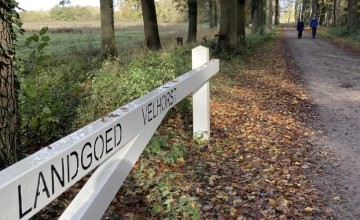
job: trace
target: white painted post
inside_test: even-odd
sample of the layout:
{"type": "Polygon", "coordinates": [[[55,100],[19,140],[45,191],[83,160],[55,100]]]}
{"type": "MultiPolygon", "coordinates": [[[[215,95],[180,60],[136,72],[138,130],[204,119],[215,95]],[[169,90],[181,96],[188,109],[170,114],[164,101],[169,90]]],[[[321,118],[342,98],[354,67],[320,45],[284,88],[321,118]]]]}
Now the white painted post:
{"type": "MultiPolygon", "coordinates": [[[[199,138],[203,140],[210,140],[210,93],[209,82],[204,83],[199,89],[193,92],[193,138],[199,138]]],[[[209,49],[202,46],[198,46],[192,50],[192,69],[196,69],[204,64],[209,61],[209,49]]]]}

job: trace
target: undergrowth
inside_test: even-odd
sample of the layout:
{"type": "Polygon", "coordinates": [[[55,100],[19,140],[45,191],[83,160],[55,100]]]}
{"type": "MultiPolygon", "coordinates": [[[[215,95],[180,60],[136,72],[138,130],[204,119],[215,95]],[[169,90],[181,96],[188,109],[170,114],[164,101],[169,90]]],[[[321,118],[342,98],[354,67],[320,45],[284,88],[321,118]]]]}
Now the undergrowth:
{"type": "Polygon", "coordinates": [[[128,63],[122,64],[121,59],[109,60],[104,61],[99,69],[91,71],[92,78],[90,79],[88,87],[88,96],[81,100],[81,103],[77,111],[78,115],[75,121],[75,127],[81,126],[100,117],[117,108],[149,92],[159,86],[173,79],[182,73],[189,71],[191,62],[190,49],[186,47],[182,47],[171,51],[153,52],[149,51],[141,56],[135,58],[128,63]]]}
{"type": "Polygon", "coordinates": [[[340,27],[331,27],[326,29],[326,32],[331,35],[337,36],[343,38],[348,38],[349,40],[354,41],[358,43],[360,43],[360,29],[358,28],[350,28],[342,26],[340,27]]]}
{"type": "Polygon", "coordinates": [[[345,26],[346,27],[331,27],[320,29],[320,37],[321,35],[325,38],[338,45],[342,47],[344,47],[348,50],[355,52],[356,54],[360,54],[360,29],[358,28],[349,28],[345,26]]]}

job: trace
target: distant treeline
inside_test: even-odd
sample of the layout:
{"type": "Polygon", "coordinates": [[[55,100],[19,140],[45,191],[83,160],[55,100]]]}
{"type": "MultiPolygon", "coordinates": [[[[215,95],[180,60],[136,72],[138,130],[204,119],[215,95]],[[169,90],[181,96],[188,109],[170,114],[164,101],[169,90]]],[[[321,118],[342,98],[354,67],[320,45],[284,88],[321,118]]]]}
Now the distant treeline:
{"type": "Polygon", "coordinates": [[[50,20],[59,21],[74,21],[95,20],[100,19],[100,9],[96,7],[86,6],[61,6],[57,5],[52,8],[48,11],[26,11],[20,12],[20,16],[23,21],[46,21],[50,20]]]}
{"type": "MultiPolygon", "coordinates": [[[[63,6],[57,5],[52,8],[48,11],[24,11],[20,12],[21,19],[26,22],[27,21],[77,21],[100,20],[100,10],[98,7],[86,6],[63,6]]],[[[173,7],[164,3],[164,4],[157,5],[157,10],[158,20],[161,22],[179,22],[187,20],[187,14],[183,11],[177,10],[173,7]]],[[[129,20],[133,21],[142,20],[141,8],[124,8],[121,10],[116,10],[114,13],[115,20],[129,20]]]]}
{"type": "MultiPolygon", "coordinates": [[[[26,11],[20,12],[21,19],[26,22],[27,21],[79,21],[100,20],[100,10],[98,7],[86,6],[78,6],[68,5],[59,5],[55,6],[48,11],[26,11]]],[[[156,4],[157,19],[161,22],[182,22],[187,21],[188,17],[187,10],[188,12],[187,4],[180,4],[175,0],[167,1],[157,1],[156,4]]],[[[116,21],[142,21],[142,13],[140,1],[116,1],[114,9],[114,17],[116,21]]],[[[198,21],[209,21],[209,6],[208,1],[200,1],[198,5],[198,21]]]]}

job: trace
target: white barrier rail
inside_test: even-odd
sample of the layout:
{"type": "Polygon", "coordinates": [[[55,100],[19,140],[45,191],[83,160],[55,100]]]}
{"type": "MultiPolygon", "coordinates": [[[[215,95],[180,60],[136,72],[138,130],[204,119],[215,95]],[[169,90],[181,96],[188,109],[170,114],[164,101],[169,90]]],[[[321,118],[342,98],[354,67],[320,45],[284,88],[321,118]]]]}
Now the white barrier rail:
{"type": "Polygon", "coordinates": [[[174,106],[189,94],[193,93],[194,135],[201,134],[204,139],[209,139],[210,129],[209,89],[208,80],[219,71],[219,60],[209,61],[209,52],[207,48],[201,46],[194,49],[192,54],[193,60],[193,70],[114,111],[105,117],[86,126],[50,145],[0,172],[0,219],[28,219],[35,214],[83,177],[96,168],[96,170],[59,219],[100,219],[140,155],[170,108],[174,106]]]}

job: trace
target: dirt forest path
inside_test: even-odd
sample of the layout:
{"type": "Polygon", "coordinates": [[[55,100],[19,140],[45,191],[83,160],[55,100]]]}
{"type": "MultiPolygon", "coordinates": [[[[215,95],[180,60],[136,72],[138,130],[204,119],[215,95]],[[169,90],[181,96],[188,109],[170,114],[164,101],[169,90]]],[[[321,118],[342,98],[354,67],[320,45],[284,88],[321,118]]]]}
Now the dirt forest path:
{"type": "Polygon", "coordinates": [[[318,160],[318,162],[323,171],[319,174],[314,176],[314,181],[323,195],[326,202],[326,206],[331,208],[334,212],[335,219],[360,219],[360,57],[345,50],[322,39],[322,35],[318,34],[316,39],[312,39],[310,30],[305,32],[302,39],[297,39],[297,33],[295,28],[284,28],[283,36],[290,51],[293,60],[299,68],[306,87],[313,102],[318,116],[314,123],[316,128],[320,131],[317,137],[310,140],[310,144],[314,146],[315,150],[326,156],[326,159],[318,160]]]}

